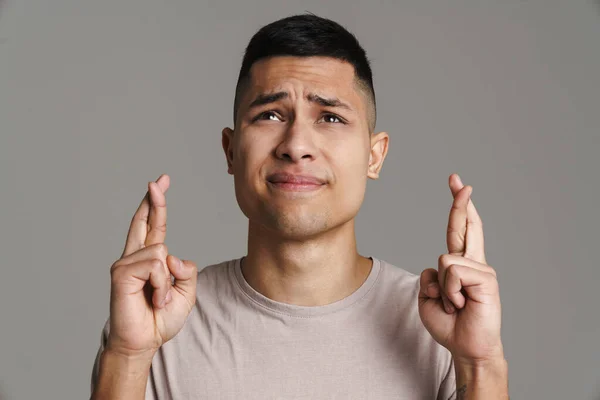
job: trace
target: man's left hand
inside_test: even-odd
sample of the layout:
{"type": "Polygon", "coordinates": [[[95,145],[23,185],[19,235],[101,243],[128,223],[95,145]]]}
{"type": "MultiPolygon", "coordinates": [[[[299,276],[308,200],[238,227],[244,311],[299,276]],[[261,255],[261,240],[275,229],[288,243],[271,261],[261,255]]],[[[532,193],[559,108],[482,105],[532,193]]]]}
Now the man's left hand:
{"type": "Polygon", "coordinates": [[[448,349],[452,354],[455,362],[472,363],[484,362],[504,359],[503,348],[500,335],[501,325],[501,308],[496,270],[487,264],[484,251],[484,239],[482,222],[470,198],[472,186],[464,186],[457,174],[452,174],[449,179],[449,184],[454,200],[450,211],[447,234],[448,253],[440,256],[438,262],[438,269],[429,268],[421,272],[419,300],[419,314],[424,325],[436,341],[448,349]]]}

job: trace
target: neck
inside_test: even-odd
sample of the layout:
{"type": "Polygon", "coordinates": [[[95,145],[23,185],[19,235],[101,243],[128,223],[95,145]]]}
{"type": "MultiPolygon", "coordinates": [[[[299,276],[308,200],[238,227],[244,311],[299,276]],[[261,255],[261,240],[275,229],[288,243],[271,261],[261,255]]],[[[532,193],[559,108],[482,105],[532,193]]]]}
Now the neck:
{"type": "Polygon", "coordinates": [[[312,238],[304,240],[283,238],[275,232],[249,222],[248,255],[242,261],[242,272],[246,280],[255,290],[274,301],[303,306],[316,306],[329,304],[347,297],[361,286],[368,276],[372,266],[372,261],[358,254],[353,219],[346,224],[312,238]]]}

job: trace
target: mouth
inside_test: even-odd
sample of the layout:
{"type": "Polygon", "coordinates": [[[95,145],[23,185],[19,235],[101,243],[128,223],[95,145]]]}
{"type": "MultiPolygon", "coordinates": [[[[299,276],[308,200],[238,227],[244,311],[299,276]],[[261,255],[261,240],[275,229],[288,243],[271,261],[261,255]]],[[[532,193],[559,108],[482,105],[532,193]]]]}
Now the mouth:
{"type": "Polygon", "coordinates": [[[267,179],[268,184],[273,187],[280,190],[289,191],[301,192],[314,191],[319,189],[326,184],[326,181],[318,177],[306,175],[299,175],[287,173],[275,173],[268,176],[267,179]]]}

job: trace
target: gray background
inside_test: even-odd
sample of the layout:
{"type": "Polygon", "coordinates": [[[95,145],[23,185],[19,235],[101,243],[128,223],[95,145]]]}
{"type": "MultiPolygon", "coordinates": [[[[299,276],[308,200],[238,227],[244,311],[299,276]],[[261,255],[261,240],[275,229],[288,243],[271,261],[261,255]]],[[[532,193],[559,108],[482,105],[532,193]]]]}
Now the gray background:
{"type": "Polygon", "coordinates": [[[281,17],[307,10],[337,20],[357,35],[372,60],[379,108],[378,129],[391,133],[391,147],[379,181],[369,183],[367,196],[358,218],[359,250],[414,272],[437,265],[437,257],[445,251],[445,232],[451,197],[446,180],[453,171],[474,187],[473,199],[483,219],[488,262],[498,270],[503,308],[503,338],[510,369],[510,393],[514,399],[600,399],[600,344],[598,240],[598,160],[600,121],[600,4],[596,1],[334,1],[228,1],[88,0],[16,1],[4,1],[0,9],[0,170],[1,185],[0,230],[0,397],[4,399],[75,399],[88,398],[90,373],[109,305],[109,267],[121,253],[130,220],[148,184],[164,172],[170,174],[168,247],[173,254],[195,260],[200,267],[246,254],[246,220],[238,208],[220,145],[221,128],[231,124],[233,92],[244,48],[252,34],[263,25],[281,17]]]}

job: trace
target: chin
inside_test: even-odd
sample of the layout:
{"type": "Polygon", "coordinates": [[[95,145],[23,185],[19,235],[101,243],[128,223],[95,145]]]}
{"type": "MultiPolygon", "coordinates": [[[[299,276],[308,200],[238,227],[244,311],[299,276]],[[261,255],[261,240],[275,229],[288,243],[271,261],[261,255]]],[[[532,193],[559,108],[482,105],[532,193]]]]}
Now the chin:
{"type": "Polygon", "coordinates": [[[283,202],[279,199],[264,199],[264,201],[239,201],[241,200],[250,200],[246,198],[238,198],[238,203],[242,211],[256,231],[268,231],[274,236],[286,240],[309,240],[340,227],[344,226],[356,216],[359,204],[338,203],[334,207],[322,201],[318,202],[301,201],[297,202],[287,200],[283,202]]]}
{"type": "Polygon", "coordinates": [[[261,218],[263,222],[261,225],[265,226],[268,230],[274,231],[283,238],[295,240],[309,239],[329,230],[332,224],[330,223],[328,213],[322,211],[317,213],[295,212],[291,211],[285,212],[272,210],[261,218]]]}
{"type": "Polygon", "coordinates": [[[258,224],[281,239],[295,241],[305,241],[315,239],[324,234],[339,230],[352,223],[356,213],[350,212],[341,214],[337,209],[335,216],[330,212],[322,209],[317,212],[310,213],[286,212],[275,212],[271,209],[269,213],[263,213],[257,218],[253,220],[258,224]]]}

